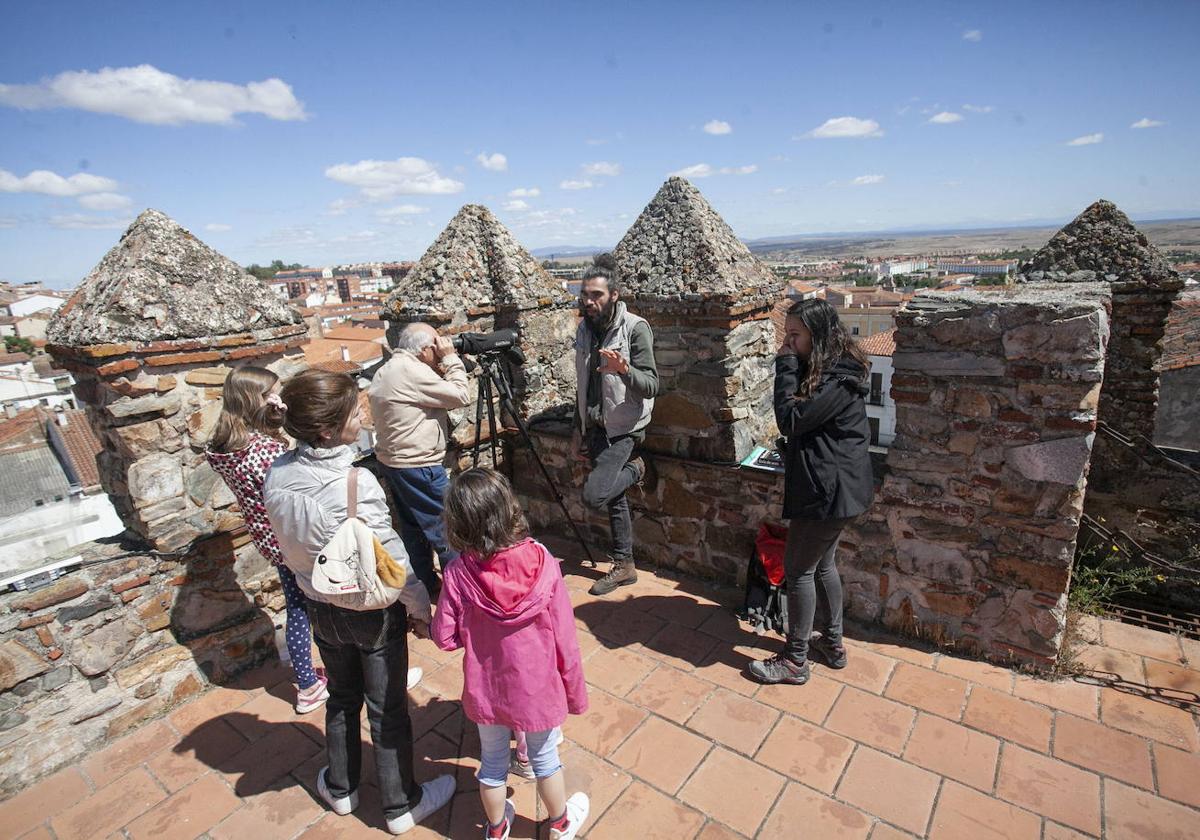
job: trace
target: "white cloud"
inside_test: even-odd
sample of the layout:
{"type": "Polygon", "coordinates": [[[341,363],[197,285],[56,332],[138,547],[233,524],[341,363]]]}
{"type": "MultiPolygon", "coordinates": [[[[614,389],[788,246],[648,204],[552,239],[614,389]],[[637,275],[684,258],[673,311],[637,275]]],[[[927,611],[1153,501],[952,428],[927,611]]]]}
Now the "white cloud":
{"type": "Polygon", "coordinates": [[[591,181],[585,179],[583,180],[567,179],[560,182],[559,187],[565,190],[581,190],[594,188],[595,184],[591,181]]]}
{"type": "Polygon", "coordinates": [[[669,173],[670,176],[676,176],[686,178],[701,178],[708,177],[714,174],[714,170],[712,166],[706,163],[700,163],[669,173]]]}
{"type": "Polygon", "coordinates": [[[1071,146],[1081,146],[1101,143],[1104,137],[1103,133],[1095,133],[1074,138],[1065,144],[1071,146]]]}
{"type": "Polygon", "coordinates": [[[719,170],[721,174],[732,175],[746,175],[755,173],[758,169],[758,165],[743,165],[745,166],[733,167],[723,167],[719,170]]]}
{"type": "Polygon", "coordinates": [[[862,175],[855,178],[851,181],[852,185],[860,186],[877,184],[882,182],[885,180],[885,176],[877,174],[870,174],[868,175],[862,175]]]}
{"type": "Polygon", "coordinates": [[[942,111],[930,118],[928,122],[935,124],[950,124],[962,121],[964,119],[962,115],[957,113],[946,111],[942,111]]]}
{"type": "Polygon", "coordinates": [[[227,124],[239,113],[261,114],[274,120],[302,120],[306,118],[303,103],[297,100],[290,85],[277,78],[241,85],[225,82],[181,78],[147,64],[134,67],[104,68],[98,71],[68,71],[34,84],[0,84],[0,103],[22,109],[74,108],[95,113],[118,115],[141,123],[177,125],[189,122],[227,124]]]}
{"type": "Polygon", "coordinates": [[[502,172],[507,170],[508,166],[507,158],[504,154],[498,153],[489,154],[481,153],[475,157],[479,164],[485,169],[492,171],[502,172]]]}
{"type": "Polygon", "coordinates": [[[718,120],[714,119],[706,123],[703,127],[704,132],[713,135],[726,135],[732,133],[732,127],[730,123],[726,121],[718,120]]]}
{"type": "Polygon", "coordinates": [[[329,240],[332,243],[361,243],[374,241],[380,237],[380,233],[368,229],[335,237],[329,240]]]}
{"type": "Polygon", "coordinates": [[[78,230],[93,230],[124,229],[132,222],[132,218],[120,218],[93,216],[82,214],[67,214],[50,216],[49,222],[52,227],[63,229],[78,230]]]}
{"type": "Polygon", "coordinates": [[[533,187],[531,188],[517,188],[508,192],[508,197],[513,198],[535,198],[541,195],[541,190],[537,187],[533,187]]]}
{"type": "Polygon", "coordinates": [[[373,200],[384,200],[401,194],[424,195],[437,195],[458,193],[464,189],[464,183],[440,175],[432,164],[423,159],[414,157],[402,157],[391,161],[365,160],[354,163],[343,163],[328,167],[324,174],[330,179],[358,188],[364,197],[373,200]]]}
{"type": "Polygon", "coordinates": [[[379,209],[375,214],[378,218],[385,219],[390,219],[399,217],[423,214],[429,212],[429,208],[411,204],[401,204],[395,206],[379,209]]]}
{"type": "Polygon", "coordinates": [[[982,106],[970,104],[965,104],[961,106],[965,111],[976,113],[990,113],[994,110],[994,106],[988,105],[982,106]]]}
{"type": "Polygon", "coordinates": [[[126,209],[132,205],[132,200],[127,196],[115,193],[94,193],[78,197],[79,204],[87,209],[101,211],[121,210],[126,209]]]}
{"type": "Polygon", "coordinates": [[[502,205],[503,209],[507,211],[521,211],[529,209],[529,204],[523,200],[519,199],[514,199],[507,202],[502,205]]]}
{"type": "Polygon", "coordinates": [[[205,225],[205,230],[211,232],[218,233],[231,231],[233,229],[231,225],[222,223],[210,223],[205,225]]]}
{"type": "Polygon", "coordinates": [[[866,138],[883,136],[883,132],[875,120],[846,116],[829,119],[820,126],[807,133],[805,137],[820,139],[843,138],[866,138]]]}
{"type": "Polygon", "coordinates": [[[18,223],[18,219],[14,217],[2,216],[0,219],[0,229],[7,229],[16,227],[18,223]]]}
{"type": "Polygon", "coordinates": [[[1162,121],[1156,120],[1145,117],[1131,124],[1130,128],[1135,129],[1144,129],[1164,126],[1166,124],[1162,121]]]}
{"type": "Polygon", "coordinates": [[[780,195],[784,194],[788,192],[788,188],[784,187],[776,187],[771,189],[771,194],[776,195],[780,195]]]}
{"type": "Polygon", "coordinates": [[[582,171],[585,176],[600,176],[613,177],[618,176],[622,173],[622,168],[620,164],[606,161],[596,161],[598,162],[587,163],[582,165],[582,171]]]}
{"type": "Polygon", "coordinates": [[[330,202],[325,215],[336,216],[345,215],[348,210],[358,207],[360,202],[353,199],[337,199],[330,202]]]}
{"type": "Polygon", "coordinates": [[[21,178],[6,170],[0,169],[0,192],[19,193],[35,193],[61,197],[73,197],[93,193],[114,192],[118,187],[117,181],[109,178],[83,173],[79,173],[65,178],[49,170],[36,170],[21,178]]]}
{"type": "Polygon", "coordinates": [[[975,29],[963,31],[962,39],[971,42],[979,42],[982,40],[983,36],[982,30],[975,29]]]}

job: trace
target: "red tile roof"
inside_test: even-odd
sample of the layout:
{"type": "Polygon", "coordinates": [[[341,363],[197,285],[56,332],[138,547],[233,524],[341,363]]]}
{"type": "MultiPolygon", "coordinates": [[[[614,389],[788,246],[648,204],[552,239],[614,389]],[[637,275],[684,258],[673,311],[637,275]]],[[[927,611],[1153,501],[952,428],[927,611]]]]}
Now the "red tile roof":
{"type": "Polygon", "coordinates": [[[312,368],[328,372],[339,373],[355,373],[361,369],[361,365],[353,361],[344,361],[339,358],[331,360],[323,361],[311,365],[312,368]]]}
{"type": "Polygon", "coordinates": [[[1170,311],[1162,344],[1163,352],[1157,367],[1161,371],[1180,369],[1200,365],[1200,292],[1188,291],[1179,297],[1170,311]]]}
{"type": "Polygon", "coordinates": [[[61,436],[69,459],[82,486],[86,488],[100,485],[100,480],[96,459],[102,447],[86,418],[86,413],[82,410],[65,410],[64,414],[67,422],[66,426],[57,426],[57,430],[61,436]]]}
{"type": "Polygon", "coordinates": [[[896,348],[895,341],[896,328],[891,329],[859,340],[859,345],[866,354],[870,355],[891,357],[894,353],[896,348]]]}

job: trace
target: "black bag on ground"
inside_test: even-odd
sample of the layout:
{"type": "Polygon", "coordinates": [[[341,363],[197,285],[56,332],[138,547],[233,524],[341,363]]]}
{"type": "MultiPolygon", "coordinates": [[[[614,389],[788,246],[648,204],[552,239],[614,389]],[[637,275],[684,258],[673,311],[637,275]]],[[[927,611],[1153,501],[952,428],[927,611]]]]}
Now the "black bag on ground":
{"type": "Polygon", "coordinates": [[[759,530],[747,569],[745,599],[739,617],[748,622],[755,632],[773,631],[785,635],[788,625],[786,580],[783,575],[783,552],[786,540],[786,531],[764,523],[759,530]],[[778,583],[771,582],[773,577],[777,579],[778,583]]]}

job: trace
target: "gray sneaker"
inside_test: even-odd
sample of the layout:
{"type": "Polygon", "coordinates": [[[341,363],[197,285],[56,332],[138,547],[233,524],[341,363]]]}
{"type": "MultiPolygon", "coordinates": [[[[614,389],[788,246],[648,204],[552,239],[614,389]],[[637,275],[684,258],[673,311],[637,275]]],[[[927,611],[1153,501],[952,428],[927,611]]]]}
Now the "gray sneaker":
{"type": "Polygon", "coordinates": [[[845,647],[839,643],[832,643],[823,637],[809,641],[809,652],[824,665],[832,669],[844,669],[847,665],[847,655],[845,647]]]}
{"type": "Polygon", "coordinates": [[[804,685],[810,678],[810,668],[807,661],[801,664],[796,663],[779,653],[765,660],[750,663],[748,670],[754,679],[765,684],[784,684],[804,685]]]}

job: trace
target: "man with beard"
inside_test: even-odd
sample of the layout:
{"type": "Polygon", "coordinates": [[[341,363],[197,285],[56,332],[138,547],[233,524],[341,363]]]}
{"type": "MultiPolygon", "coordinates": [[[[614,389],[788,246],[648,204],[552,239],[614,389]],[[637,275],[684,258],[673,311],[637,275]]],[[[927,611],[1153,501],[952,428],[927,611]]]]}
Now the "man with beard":
{"type": "Polygon", "coordinates": [[[629,312],[620,297],[619,275],[615,260],[609,253],[596,256],[581,285],[580,304],[582,320],[578,328],[575,344],[577,380],[577,426],[573,433],[572,450],[575,459],[591,462],[592,469],[583,488],[583,501],[591,508],[608,510],[612,540],[611,569],[589,589],[593,595],[605,595],[620,586],[635,583],[637,576],[632,550],[632,524],[626,490],[644,479],[647,467],[641,458],[632,458],[634,446],[644,439],[658,389],[658,377],[653,350],[653,337],[647,321],[629,312]]]}

